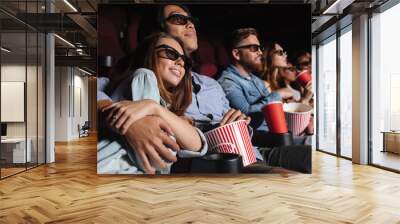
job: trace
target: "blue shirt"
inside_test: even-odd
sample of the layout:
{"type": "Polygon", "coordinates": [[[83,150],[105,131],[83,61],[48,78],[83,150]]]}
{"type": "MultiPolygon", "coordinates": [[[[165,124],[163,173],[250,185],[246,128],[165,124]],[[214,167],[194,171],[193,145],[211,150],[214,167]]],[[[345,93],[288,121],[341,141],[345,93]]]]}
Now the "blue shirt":
{"type": "Polygon", "coordinates": [[[227,99],[223,90],[217,81],[209,77],[192,72],[193,84],[192,98],[192,102],[188,108],[185,115],[191,118],[197,123],[218,123],[222,120],[224,115],[230,108],[228,99],[227,99]]]}
{"type": "Polygon", "coordinates": [[[251,73],[249,77],[242,76],[234,65],[229,65],[227,69],[223,71],[221,76],[218,81],[221,85],[226,94],[226,96],[230,102],[230,106],[239,110],[240,110],[247,115],[252,117],[252,126],[258,130],[268,130],[265,122],[261,113],[263,107],[270,102],[275,101],[281,101],[282,99],[280,95],[276,92],[270,93],[265,86],[264,82],[258,77],[251,73]]]}

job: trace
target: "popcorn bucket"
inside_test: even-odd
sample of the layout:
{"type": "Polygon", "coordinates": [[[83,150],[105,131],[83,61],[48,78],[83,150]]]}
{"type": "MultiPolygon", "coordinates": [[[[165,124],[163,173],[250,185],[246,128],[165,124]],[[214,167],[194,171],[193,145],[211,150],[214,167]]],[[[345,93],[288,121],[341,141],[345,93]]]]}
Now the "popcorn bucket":
{"type": "Polygon", "coordinates": [[[247,126],[246,121],[242,120],[234,122],[219,127],[205,133],[209,147],[210,151],[221,153],[226,153],[237,154],[242,156],[243,164],[245,166],[256,162],[256,157],[254,153],[253,148],[247,126]]]}
{"type": "Polygon", "coordinates": [[[283,108],[285,112],[285,115],[288,126],[289,131],[291,131],[294,136],[298,136],[302,133],[304,132],[310,121],[311,115],[313,109],[312,107],[305,104],[299,103],[287,103],[289,104],[284,104],[283,108]]]}

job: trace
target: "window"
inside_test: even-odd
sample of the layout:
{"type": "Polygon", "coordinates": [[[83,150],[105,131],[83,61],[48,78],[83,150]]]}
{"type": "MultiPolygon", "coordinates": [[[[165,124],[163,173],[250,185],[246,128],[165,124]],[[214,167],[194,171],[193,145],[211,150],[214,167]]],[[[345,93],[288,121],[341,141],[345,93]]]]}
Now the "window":
{"type": "Polygon", "coordinates": [[[371,20],[371,61],[371,96],[370,100],[371,108],[370,114],[372,123],[371,125],[372,155],[372,163],[378,165],[393,169],[400,170],[400,136],[400,126],[400,70],[398,57],[400,50],[400,31],[396,28],[400,19],[400,3],[382,13],[374,15],[371,20]]]}
{"type": "Polygon", "coordinates": [[[342,32],[340,39],[340,154],[345,157],[352,158],[352,34],[351,25],[342,32]]]}
{"type": "MultiPolygon", "coordinates": [[[[0,147],[0,178],[4,178],[37,166],[41,164],[45,163],[45,61],[46,57],[45,48],[46,41],[45,34],[25,24],[19,20],[7,14],[0,12],[0,16],[3,20],[0,24],[0,45],[1,49],[0,56],[0,87],[1,91],[0,104],[2,132],[2,137],[0,147]]],[[[17,3],[20,8],[22,17],[24,12],[31,13],[37,13],[42,12],[42,6],[44,1],[21,2],[17,3]]],[[[10,6],[15,4],[9,1],[10,6]]]]}
{"type": "Polygon", "coordinates": [[[336,75],[337,77],[336,68],[336,36],[331,36],[326,42],[319,45],[318,52],[318,100],[317,104],[318,110],[318,120],[317,118],[318,126],[318,142],[317,149],[332,153],[336,153],[337,144],[336,137],[337,130],[336,125],[336,99],[337,95],[336,86],[336,75]]]}

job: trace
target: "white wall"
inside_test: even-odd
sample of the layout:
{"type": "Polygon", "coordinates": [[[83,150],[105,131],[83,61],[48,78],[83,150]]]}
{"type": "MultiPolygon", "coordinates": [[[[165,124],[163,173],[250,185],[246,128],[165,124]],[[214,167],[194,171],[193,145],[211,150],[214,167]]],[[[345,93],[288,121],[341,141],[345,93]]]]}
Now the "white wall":
{"type": "Polygon", "coordinates": [[[81,72],[78,69],[70,67],[56,67],[56,77],[55,108],[55,122],[56,126],[55,141],[68,141],[79,138],[78,125],[83,125],[88,119],[88,78],[81,72]]]}
{"type": "Polygon", "coordinates": [[[68,109],[70,104],[68,103],[69,99],[68,92],[69,94],[69,69],[66,67],[56,67],[55,70],[55,114],[54,112],[55,118],[55,141],[68,141],[69,137],[68,135],[69,131],[69,126],[68,121],[69,113],[68,109]]]}
{"type": "MultiPolygon", "coordinates": [[[[3,64],[1,67],[1,81],[24,82],[26,87],[26,102],[21,109],[24,115],[26,111],[26,120],[22,122],[7,122],[7,138],[25,138],[25,134],[29,140],[30,144],[32,158],[35,158],[31,161],[36,162],[36,158],[39,158],[39,163],[44,163],[44,152],[45,148],[44,137],[45,132],[44,129],[45,122],[44,117],[44,99],[43,78],[42,67],[22,64],[3,64]],[[37,157],[37,152],[40,155],[37,157]]],[[[4,112],[13,113],[11,108],[0,108],[4,112]]],[[[24,90],[22,90],[22,94],[24,94],[24,90]]],[[[8,96],[2,96],[3,98],[8,96]]]]}
{"type": "MultiPolygon", "coordinates": [[[[35,136],[36,134],[36,124],[37,118],[36,109],[37,105],[36,90],[36,86],[37,80],[30,77],[31,73],[36,75],[36,66],[29,66],[25,67],[25,65],[11,64],[1,65],[1,81],[14,81],[23,82],[27,83],[25,79],[26,73],[27,68],[28,76],[27,99],[27,106],[28,136],[29,138],[30,129],[32,126],[32,130],[35,130],[35,136]]],[[[8,125],[7,130],[8,137],[25,137],[25,122],[7,122],[8,125]]],[[[1,108],[1,110],[6,110],[9,108],[1,108]]],[[[44,105],[38,105],[40,107],[44,105]]]]}

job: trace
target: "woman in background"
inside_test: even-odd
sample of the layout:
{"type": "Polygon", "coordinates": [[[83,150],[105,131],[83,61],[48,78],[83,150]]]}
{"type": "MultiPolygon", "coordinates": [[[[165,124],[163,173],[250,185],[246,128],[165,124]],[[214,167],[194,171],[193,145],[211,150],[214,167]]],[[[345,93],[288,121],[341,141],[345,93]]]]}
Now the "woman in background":
{"type": "Polygon", "coordinates": [[[287,99],[293,97],[293,92],[287,89],[280,88],[278,83],[277,76],[278,78],[279,69],[287,67],[287,54],[280,45],[276,42],[272,42],[265,45],[265,49],[263,53],[264,68],[261,77],[263,80],[265,85],[269,92],[275,91],[279,93],[283,99],[287,99]]]}
{"type": "Polygon", "coordinates": [[[296,82],[297,69],[294,66],[291,62],[287,62],[287,66],[279,68],[279,69],[277,77],[277,84],[279,89],[285,89],[285,88],[292,92],[293,94],[292,98],[285,99],[284,101],[287,102],[299,102],[305,104],[310,105],[310,102],[313,96],[312,88],[312,84],[310,81],[304,88],[300,86],[300,84],[296,82]]]}

